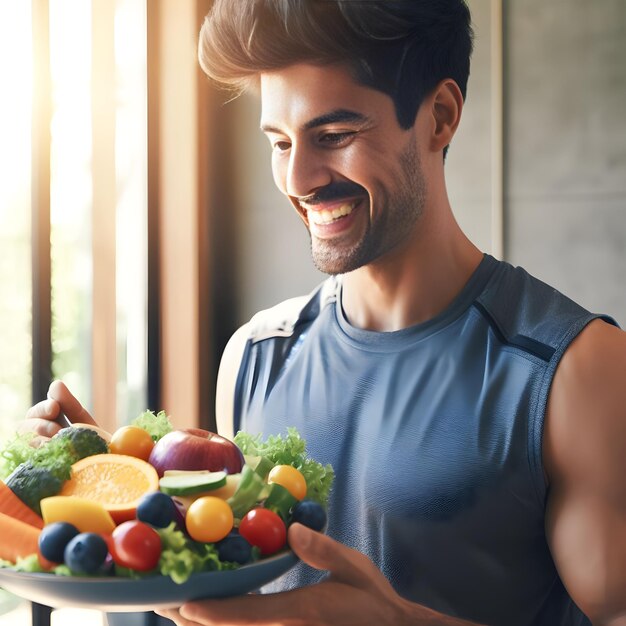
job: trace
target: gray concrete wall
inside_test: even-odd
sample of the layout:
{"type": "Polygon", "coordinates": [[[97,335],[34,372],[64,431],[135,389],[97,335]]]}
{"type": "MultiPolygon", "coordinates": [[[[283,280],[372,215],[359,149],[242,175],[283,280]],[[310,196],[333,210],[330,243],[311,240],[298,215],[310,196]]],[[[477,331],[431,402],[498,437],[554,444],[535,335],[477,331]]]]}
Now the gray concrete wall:
{"type": "Polygon", "coordinates": [[[470,76],[465,104],[460,125],[449,150],[446,163],[446,179],[450,201],[457,221],[471,240],[483,251],[492,252],[491,213],[492,198],[491,181],[492,162],[491,145],[492,138],[491,117],[492,80],[491,75],[491,0],[471,0],[472,21],[475,37],[470,76]]]}
{"type": "Polygon", "coordinates": [[[519,0],[508,3],[507,74],[507,138],[506,256],[512,263],[519,264],[592,310],[610,313],[626,327],[626,2],[621,0],[519,0]]]}

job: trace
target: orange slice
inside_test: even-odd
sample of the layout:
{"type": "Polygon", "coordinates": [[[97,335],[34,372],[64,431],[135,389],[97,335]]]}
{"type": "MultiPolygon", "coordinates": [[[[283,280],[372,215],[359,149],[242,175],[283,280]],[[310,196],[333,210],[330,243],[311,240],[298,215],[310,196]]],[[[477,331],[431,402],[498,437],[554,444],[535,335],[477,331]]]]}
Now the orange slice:
{"type": "Polygon", "coordinates": [[[99,503],[108,511],[116,524],[134,518],[139,501],[146,493],[157,491],[159,487],[159,478],[155,469],[147,462],[132,456],[114,454],[99,454],[86,457],[72,465],[72,476],[63,486],[60,495],[67,496],[74,496],[99,503]]]}

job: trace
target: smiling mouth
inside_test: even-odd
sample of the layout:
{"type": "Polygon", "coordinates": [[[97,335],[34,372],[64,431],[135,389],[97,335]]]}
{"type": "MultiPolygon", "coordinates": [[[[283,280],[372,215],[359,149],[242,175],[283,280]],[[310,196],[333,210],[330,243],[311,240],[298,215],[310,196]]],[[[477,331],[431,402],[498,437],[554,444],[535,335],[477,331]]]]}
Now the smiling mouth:
{"type": "Polygon", "coordinates": [[[350,214],[356,205],[356,201],[345,203],[332,210],[307,210],[307,217],[309,222],[318,225],[327,225],[350,214]]]}

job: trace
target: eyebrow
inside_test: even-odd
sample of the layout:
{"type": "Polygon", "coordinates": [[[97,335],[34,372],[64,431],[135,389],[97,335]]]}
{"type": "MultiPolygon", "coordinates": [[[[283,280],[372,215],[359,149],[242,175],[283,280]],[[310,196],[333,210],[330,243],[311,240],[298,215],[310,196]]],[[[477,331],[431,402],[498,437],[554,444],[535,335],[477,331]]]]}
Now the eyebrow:
{"type": "MultiPolygon", "coordinates": [[[[346,109],[336,109],[307,121],[302,127],[303,130],[309,130],[329,124],[345,122],[353,122],[363,123],[368,121],[368,117],[358,112],[346,109]]],[[[276,127],[264,123],[261,127],[262,132],[270,132],[279,133],[282,131],[276,127]]]]}

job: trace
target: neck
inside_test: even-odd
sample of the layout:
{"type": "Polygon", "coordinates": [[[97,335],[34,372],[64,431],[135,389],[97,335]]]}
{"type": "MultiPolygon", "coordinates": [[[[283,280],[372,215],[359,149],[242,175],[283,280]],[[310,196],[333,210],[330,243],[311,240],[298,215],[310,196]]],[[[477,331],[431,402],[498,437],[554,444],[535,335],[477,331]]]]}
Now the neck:
{"type": "Polygon", "coordinates": [[[403,244],[374,262],[344,276],[342,305],[348,320],[356,327],[383,332],[398,330],[427,321],[446,309],[462,289],[483,258],[482,254],[465,236],[454,219],[447,202],[435,211],[425,211],[416,224],[415,231],[403,244]]]}

